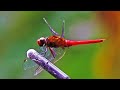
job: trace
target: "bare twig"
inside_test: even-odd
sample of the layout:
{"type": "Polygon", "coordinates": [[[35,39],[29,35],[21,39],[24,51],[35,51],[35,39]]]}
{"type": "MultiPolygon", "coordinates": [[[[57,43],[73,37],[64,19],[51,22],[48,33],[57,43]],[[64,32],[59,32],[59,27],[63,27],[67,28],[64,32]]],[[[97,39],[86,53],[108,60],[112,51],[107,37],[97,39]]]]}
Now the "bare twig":
{"type": "Polygon", "coordinates": [[[35,62],[48,72],[56,78],[59,79],[69,79],[71,78],[67,75],[53,64],[51,62],[41,55],[36,51],[33,49],[29,49],[27,52],[27,58],[29,58],[35,62]]]}

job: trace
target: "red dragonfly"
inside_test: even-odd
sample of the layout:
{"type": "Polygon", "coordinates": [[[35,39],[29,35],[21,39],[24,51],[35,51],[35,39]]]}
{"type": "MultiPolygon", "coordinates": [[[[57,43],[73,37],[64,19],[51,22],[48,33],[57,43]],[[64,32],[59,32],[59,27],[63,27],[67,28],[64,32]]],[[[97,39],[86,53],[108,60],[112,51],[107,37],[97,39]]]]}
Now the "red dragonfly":
{"type": "MultiPolygon", "coordinates": [[[[37,44],[38,44],[40,48],[39,51],[40,49],[39,53],[45,57],[50,61],[54,63],[61,59],[64,55],[66,51],[65,48],[67,47],[76,46],[74,45],[88,44],[99,43],[104,41],[106,39],[102,39],[88,40],[68,40],[64,38],[64,34],[65,32],[64,30],[65,22],[63,19],[62,32],[60,36],[57,32],[54,31],[54,30],[46,20],[44,17],[43,19],[48,26],[50,30],[53,35],[48,37],[42,37],[37,40],[37,44]]],[[[34,74],[36,75],[38,74],[43,70],[42,67],[38,66],[38,68],[36,69],[34,74]]]]}

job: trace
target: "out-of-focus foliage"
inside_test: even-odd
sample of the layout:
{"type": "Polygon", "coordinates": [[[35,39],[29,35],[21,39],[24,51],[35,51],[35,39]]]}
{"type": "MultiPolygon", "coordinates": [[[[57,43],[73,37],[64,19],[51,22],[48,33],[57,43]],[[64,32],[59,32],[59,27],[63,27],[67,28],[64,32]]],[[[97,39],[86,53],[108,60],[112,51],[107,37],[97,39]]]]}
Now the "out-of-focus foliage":
{"type": "Polygon", "coordinates": [[[55,78],[45,71],[44,71],[39,75],[35,77],[30,77],[31,73],[24,71],[23,66],[23,62],[26,57],[26,51],[31,48],[38,48],[38,46],[36,42],[37,39],[43,36],[47,36],[51,35],[47,25],[44,23],[43,18],[45,17],[51,26],[59,33],[61,33],[62,25],[62,21],[64,18],[65,22],[65,37],[66,39],[70,39],[79,40],[104,38],[108,40],[102,43],[83,45],[67,48],[67,51],[64,57],[55,64],[58,67],[71,77],[73,79],[79,79],[86,78],[84,79],[99,78],[119,78],[120,76],[119,70],[120,62],[119,64],[120,59],[119,54],[120,49],[119,48],[119,44],[120,39],[119,34],[120,30],[119,29],[120,27],[118,23],[120,23],[120,19],[119,12],[106,12],[84,11],[1,11],[0,14],[0,78],[14,78],[12,79],[18,78],[23,79],[21,78],[26,78],[45,79],[53,79],[55,78]],[[112,27],[110,28],[107,27],[112,27]]]}

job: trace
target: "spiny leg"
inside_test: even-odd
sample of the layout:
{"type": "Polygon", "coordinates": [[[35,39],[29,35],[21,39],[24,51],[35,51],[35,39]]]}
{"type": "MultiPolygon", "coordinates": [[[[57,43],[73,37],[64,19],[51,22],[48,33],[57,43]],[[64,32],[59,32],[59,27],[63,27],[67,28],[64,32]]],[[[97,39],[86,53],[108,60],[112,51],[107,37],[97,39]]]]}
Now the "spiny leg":
{"type": "Polygon", "coordinates": [[[64,37],[65,29],[64,31],[65,27],[65,20],[63,20],[62,31],[61,37],[64,38],[64,37]]]}
{"type": "Polygon", "coordinates": [[[58,33],[56,33],[46,20],[44,17],[43,19],[48,26],[53,35],[58,35],[58,33]]]}

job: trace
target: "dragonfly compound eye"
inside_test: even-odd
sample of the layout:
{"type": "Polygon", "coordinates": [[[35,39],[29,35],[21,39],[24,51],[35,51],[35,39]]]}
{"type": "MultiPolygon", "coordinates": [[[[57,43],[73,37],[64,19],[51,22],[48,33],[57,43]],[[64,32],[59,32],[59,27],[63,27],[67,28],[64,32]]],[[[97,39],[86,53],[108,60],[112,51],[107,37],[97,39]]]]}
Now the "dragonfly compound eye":
{"type": "Polygon", "coordinates": [[[37,40],[37,44],[40,46],[43,46],[45,43],[45,39],[41,38],[37,40]]]}

